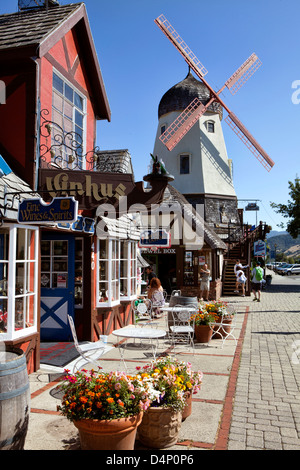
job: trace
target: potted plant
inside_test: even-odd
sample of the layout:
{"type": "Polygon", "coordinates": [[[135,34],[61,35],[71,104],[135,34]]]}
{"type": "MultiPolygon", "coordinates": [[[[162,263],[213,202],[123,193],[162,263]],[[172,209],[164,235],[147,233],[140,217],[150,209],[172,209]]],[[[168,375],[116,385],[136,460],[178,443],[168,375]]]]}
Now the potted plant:
{"type": "Polygon", "coordinates": [[[213,331],[211,324],[216,321],[216,313],[208,311],[199,303],[198,312],[192,316],[191,320],[194,321],[195,327],[195,335],[197,342],[202,343],[207,343],[210,341],[213,331]]]}
{"type": "Polygon", "coordinates": [[[143,381],[139,375],[133,377],[121,372],[115,372],[107,373],[83,370],[77,372],[73,375],[69,374],[65,377],[63,383],[59,386],[64,392],[62,403],[57,409],[65,416],[78,428],[82,450],[133,450],[137,427],[141,422],[144,411],[149,407],[150,403],[143,381]]]}
{"type": "Polygon", "coordinates": [[[166,359],[159,359],[144,367],[138,371],[145,385],[151,404],[143,416],[143,418],[138,430],[138,438],[141,443],[148,447],[162,449],[174,445],[177,441],[182,419],[182,414],[186,401],[185,397],[186,387],[183,379],[179,374],[179,370],[176,371],[176,365],[168,358],[166,359]]]}
{"type": "Polygon", "coordinates": [[[228,303],[223,301],[211,301],[204,306],[205,310],[215,316],[215,322],[225,324],[229,326],[222,326],[221,328],[217,324],[214,329],[218,331],[215,333],[213,338],[221,338],[231,332],[231,325],[233,316],[235,312],[230,312],[229,310],[228,303]]]}

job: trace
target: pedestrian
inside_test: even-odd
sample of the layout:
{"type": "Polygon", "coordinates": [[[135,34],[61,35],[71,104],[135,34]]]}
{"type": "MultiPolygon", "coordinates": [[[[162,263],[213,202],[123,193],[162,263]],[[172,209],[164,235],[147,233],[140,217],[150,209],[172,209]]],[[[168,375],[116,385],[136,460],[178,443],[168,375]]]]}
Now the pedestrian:
{"type": "Polygon", "coordinates": [[[241,286],[242,288],[242,295],[244,298],[245,294],[245,286],[247,279],[247,278],[242,270],[238,270],[240,271],[237,271],[236,279],[238,287],[241,286]]]}
{"type": "Polygon", "coordinates": [[[237,272],[240,270],[245,269],[249,267],[249,265],[243,266],[242,265],[239,259],[237,259],[234,268],[234,273],[236,277],[236,280],[235,291],[233,292],[237,293],[239,292],[238,287],[239,285],[237,281],[237,272]]]}
{"type": "Polygon", "coordinates": [[[208,299],[210,287],[210,279],[209,281],[210,275],[210,271],[207,264],[204,264],[203,268],[200,269],[201,276],[200,287],[200,297],[202,301],[202,292],[203,294],[203,300],[207,301],[210,299],[208,299]]]}
{"type": "Polygon", "coordinates": [[[146,267],[147,281],[148,288],[150,285],[150,283],[152,279],[157,277],[155,273],[154,274],[152,266],[148,266],[146,267]]]}
{"type": "Polygon", "coordinates": [[[252,285],[251,283],[252,290],[254,297],[253,301],[257,301],[260,302],[261,294],[262,283],[264,272],[260,265],[260,262],[256,262],[256,266],[252,271],[252,285]]]}
{"type": "Polygon", "coordinates": [[[148,299],[150,299],[152,303],[152,311],[153,315],[156,319],[161,317],[161,313],[159,307],[163,306],[165,302],[163,291],[160,280],[155,277],[151,279],[150,286],[148,290],[148,299]]]}

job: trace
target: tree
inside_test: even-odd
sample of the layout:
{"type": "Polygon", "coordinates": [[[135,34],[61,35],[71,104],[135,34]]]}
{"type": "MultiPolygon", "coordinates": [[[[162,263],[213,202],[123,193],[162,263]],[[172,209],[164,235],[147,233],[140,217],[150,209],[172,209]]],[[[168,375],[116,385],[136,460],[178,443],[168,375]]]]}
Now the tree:
{"type": "MultiPolygon", "coordinates": [[[[295,183],[289,181],[289,194],[292,200],[289,200],[287,204],[277,204],[273,202],[270,203],[271,207],[278,213],[282,214],[286,218],[290,219],[287,223],[286,230],[293,238],[297,238],[300,232],[300,178],[297,176],[295,179],[295,183]]],[[[279,226],[283,227],[283,223],[279,226]]]]}

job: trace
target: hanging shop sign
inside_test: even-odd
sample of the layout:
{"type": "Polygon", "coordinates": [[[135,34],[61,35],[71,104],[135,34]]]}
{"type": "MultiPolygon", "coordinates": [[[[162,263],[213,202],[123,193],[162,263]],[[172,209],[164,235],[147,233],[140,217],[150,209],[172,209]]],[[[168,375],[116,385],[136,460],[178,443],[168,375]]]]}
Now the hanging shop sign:
{"type": "Polygon", "coordinates": [[[140,237],[139,246],[141,248],[153,247],[158,248],[170,248],[171,246],[171,233],[163,229],[159,229],[155,230],[146,230],[142,232],[140,237]]]}
{"type": "Polygon", "coordinates": [[[259,240],[255,242],[254,243],[254,256],[259,256],[263,257],[266,256],[266,244],[264,241],[260,240],[259,240]]]}
{"type": "Polygon", "coordinates": [[[72,197],[65,197],[61,198],[57,197],[52,200],[51,203],[47,203],[41,198],[25,199],[19,204],[18,213],[18,222],[24,224],[28,223],[31,224],[51,224],[61,222],[66,222],[71,223],[76,222],[78,215],[78,202],[72,197]]]}
{"type": "Polygon", "coordinates": [[[80,216],[78,216],[76,221],[73,223],[58,223],[57,226],[58,228],[70,230],[78,232],[88,233],[90,234],[94,234],[95,230],[95,220],[91,218],[80,216]]]}

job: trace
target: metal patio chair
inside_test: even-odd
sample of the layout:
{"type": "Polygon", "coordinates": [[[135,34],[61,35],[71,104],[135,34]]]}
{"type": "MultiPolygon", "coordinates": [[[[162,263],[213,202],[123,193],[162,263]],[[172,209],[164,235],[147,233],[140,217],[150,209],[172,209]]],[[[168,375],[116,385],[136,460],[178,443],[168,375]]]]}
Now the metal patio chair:
{"type": "Polygon", "coordinates": [[[234,330],[236,326],[236,310],[233,305],[229,304],[226,308],[227,312],[222,314],[220,322],[213,322],[210,327],[213,328],[213,333],[211,339],[218,334],[222,336],[222,349],[225,342],[228,338],[232,338],[237,345],[237,339],[234,334],[234,330]],[[232,320],[229,325],[228,320],[232,320]]]}
{"type": "Polygon", "coordinates": [[[191,346],[194,354],[194,324],[195,320],[191,318],[197,311],[196,305],[177,305],[173,307],[172,312],[173,325],[170,326],[170,332],[169,336],[172,342],[174,348],[174,352],[176,355],[176,344],[185,345],[191,346]]]}
{"type": "Polygon", "coordinates": [[[74,342],[75,347],[80,356],[77,361],[73,364],[71,372],[73,374],[76,370],[80,370],[85,364],[90,363],[94,364],[98,369],[99,364],[95,361],[115,347],[106,344],[100,340],[96,342],[89,342],[79,343],[77,337],[74,321],[72,317],[68,314],[68,319],[72,334],[74,342]]]}

